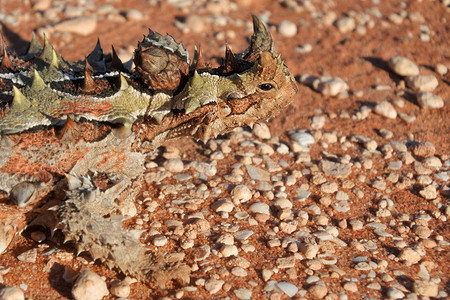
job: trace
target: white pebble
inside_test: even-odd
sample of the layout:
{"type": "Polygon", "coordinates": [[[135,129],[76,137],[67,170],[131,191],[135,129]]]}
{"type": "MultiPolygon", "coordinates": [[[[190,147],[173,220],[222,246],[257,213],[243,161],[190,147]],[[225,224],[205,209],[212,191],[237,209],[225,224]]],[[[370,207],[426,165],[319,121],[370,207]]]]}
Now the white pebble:
{"type": "Polygon", "coordinates": [[[161,247],[167,244],[168,240],[167,237],[163,236],[158,236],[153,239],[153,244],[158,247],[161,247]]]}
{"type": "Polygon", "coordinates": [[[298,291],[298,287],[292,284],[285,281],[284,281],[277,283],[277,287],[289,297],[293,297],[298,291]]]}
{"type": "Polygon", "coordinates": [[[256,213],[270,215],[270,209],[268,204],[261,202],[255,202],[257,203],[253,203],[249,208],[250,211],[254,213],[256,213]]]}
{"type": "Polygon", "coordinates": [[[286,20],[285,20],[281,22],[278,27],[278,32],[284,37],[288,37],[286,38],[293,37],[297,34],[297,27],[293,22],[286,20]]]}
{"type": "Polygon", "coordinates": [[[342,93],[347,91],[349,88],[348,84],[343,80],[341,78],[333,77],[335,78],[331,78],[327,77],[329,78],[321,78],[319,82],[316,89],[321,93],[326,96],[336,96],[342,93]]]}
{"type": "Polygon", "coordinates": [[[215,293],[219,292],[225,282],[223,280],[219,280],[212,278],[211,278],[206,281],[204,286],[207,291],[211,294],[215,294],[215,293]]]}
{"type": "Polygon", "coordinates": [[[337,20],[336,20],[335,24],[338,29],[341,33],[345,33],[350,32],[354,30],[356,25],[355,22],[355,20],[351,17],[343,17],[337,20]]]}
{"type": "Polygon", "coordinates": [[[137,21],[142,20],[144,16],[142,12],[139,10],[135,9],[131,9],[126,12],[126,19],[130,21],[137,21]]]}
{"type": "Polygon", "coordinates": [[[249,187],[245,185],[237,185],[236,188],[235,186],[231,192],[231,196],[232,195],[234,201],[245,202],[251,199],[252,197],[252,193],[249,187]]]}
{"type": "Polygon", "coordinates": [[[395,56],[390,59],[388,63],[390,68],[397,74],[401,76],[414,76],[419,74],[419,69],[417,65],[412,61],[405,57],[399,56],[395,56]]]}
{"type": "Polygon", "coordinates": [[[311,44],[306,44],[299,46],[296,48],[296,52],[303,54],[305,54],[310,52],[314,49],[313,48],[311,44]]]}
{"type": "Polygon", "coordinates": [[[417,94],[417,99],[419,106],[423,108],[427,108],[438,109],[443,107],[444,106],[444,102],[442,98],[440,96],[432,94],[431,92],[421,92],[417,94]]]}
{"type": "Polygon", "coordinates": [[[111,294],[117,297],[123,298],[127,298],[129,296],[130,292],[130,280],[129,276],[122,281],[113,281],[110,288],[111,294]]]}
{"type": "Polygon", "coordinates": [[[436,77],[432,75],[416,75],[414,76],[410,76],[406,77],[406,82],[409,87],[415,90],[422,91],[433,92],[431,91],[435,90],[439,83],[436,77]]]}
{"type": "Polygon", "coordinates": [[[435,71],[439,74],[443,76],[444,75],[448,72],[448,68],[444,64],[438,63],[435,67],[435,71]]]}
{"type": "Polygon", "coordinates": [[[101,300],[105,296],[109,294],[105,280],[95,273],[88,270],[86,270],[81,272],[74,285],[72,289],[72,295],[75,300],[101,300]]]}
{"type": "Polygon", "coordinates": [[[221,247],[220,251],[224,257],[238,256],[238,248],[234,245],[228,245],[226,244],[221,247]]]}
{"type": "Polygon", "coordinates": [[[181,159],[175,158],[171,158],[173,159],[169,159],[164,162],[163,165],[166,170],[170,172],[175,172],[175,173],[183,171],[184,167],[184,165],[181,159]]]}
{"type": "Polygon", "coordinates": [[[16,287],[3,287],[0,291],[0,300],[24,300],[25,298],[24,294],[22,290],[16,287]]]}
{"type": "Polygon", "coordinates": [[[94,16],[84,16],[64,21],[53,26],[54,31],[72,33],[80,35],[85,36],[89,35],[94,32],[97,26],[97,18],[94,16]]]}
{"type": "Polygon", "coordinates": [[[254,124],[252,132],[255,136],[261,139],[270,139],[271,137],[271,133],[269,128],[266,123],[260,122],[254,124]]]}
{"type": "Polygon", "coordinates": [[[397,112],[394,107],[391,103],[387,101],[384,101],[377,104],[374,109],[375,113],[376,113],[387,118],[394,119],[397,117],[397,112]]]}
{"type": "Polygon", "coordinates": [[[213,203],[211,207],[212,208],[218,213],[225,212],[229,213],[230,212],[234,209],[234,205],[230,200],[224,199],[220,199],[213,203]]]}

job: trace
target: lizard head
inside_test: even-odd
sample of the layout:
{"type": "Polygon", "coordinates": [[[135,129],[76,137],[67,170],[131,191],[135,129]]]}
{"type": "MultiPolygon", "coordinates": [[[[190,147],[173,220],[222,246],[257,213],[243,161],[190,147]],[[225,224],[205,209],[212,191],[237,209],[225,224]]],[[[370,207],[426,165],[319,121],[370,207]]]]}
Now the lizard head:
{"type": "Polygon", "coordinates": [[[190,114],[198,110],[208,110],[200,122],[196,121],[196,125],[191,128],[194,137],[203,141],[237,127],[251,125],[256,122],[269,119],[291,104],[297,91],[295,80],[280,56],[274,49],[272,37],[264,25],[257,17],[253,16],[254,31],[249,48],[242,53],[234,55],[227,47],[225,58],[225,63],[217,69],[195,71],[181,95],[176,104],[184,106],[185,113],[190,114]]]}
{"type": "Polygon", "coordinates": [[[248,48],[244,52],[235,54],[227,47],[223,64],[217,68],[210,68],[204,63],[200,50],[195,52],[193,62],[189,65],[189,53],[169,35],[165,36],[152,32],[138,45],[134,59],[137,71],[150,90],[163,91],[172,97],[170,101],[160,106],[163,113],[158,121],[155,116],[159,108],[155,106],[150,112],[150,118],[154,117],[159,124],[146,131],[146,138],[158,145],[165,140],[182,136],[190,136],[204,141],[237,127],[251,125],[255,122],[271,118],[292,103],[297,87],[293,76],[274,48],[272,36],[258,17],[253,16],[254,31],[248,48]]]}

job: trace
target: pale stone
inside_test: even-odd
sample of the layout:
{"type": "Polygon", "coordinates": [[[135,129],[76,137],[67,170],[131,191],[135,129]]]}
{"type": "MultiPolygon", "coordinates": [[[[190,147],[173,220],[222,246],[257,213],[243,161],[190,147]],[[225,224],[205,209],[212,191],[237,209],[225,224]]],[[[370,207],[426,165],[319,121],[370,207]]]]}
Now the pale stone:
{"type": "Polygon", "coordinates": [[[383,101],[383,102],[377,104],[374,109],[374,112],[378,114],[387,118],[394,119],[397,117],[397,112],[394,107],[391,103],[387,101],[383,101]]]}
{"type": "Polygon", "coordinates": [[[84,16],[64,21],[53,26],[53,30],[61,32],[67,32],[85,36],[92,34],[95,30],[97,26],[97,18],[94,16],[84,16]]]}
{"type": "Polygon", "coordinates": [[[424,92],[431,92],[436,89],[439,83],[436,77],[432,75],[416,75],[414,76],[410,76],[406,77],[406,82],[409,87],[415,90],[421,91],[424,92]]]}
{"type": "Polygon", "coordinates": [[[212,278],[211,278],[206,281],[204,286],[205,288],[211,295],[216,293],[219,292],[225,282],[223,280],[219,280],[212,278]]]}
{"type": "Polygon", "coordinates": [[[419,279],[414,282],[413,288],[414,292],[422,296],[427,297],[437,297],[439,292],[438,288],[439,288],[438,284],[432,281],[428,281],[419,279]]]}
{"type": "Polygon", "coordinates": [[[0,300],[24,300],[25,298],[24,294],[22,290],[16,287],[11,287],[5,286],[7,287],[3,287],[0,291],[0,300]]]}
{"type": "Polygon", "coordinates": [[[257,203],[253,203],[249,208],[250,211],[254,213],[269,215],[270,215],[270,207],[266,203],[260,202],[255,202],[257,203]]]}
{"type": "Polygon", "coordinates": [[[318,84],[316,89],[321,93],[326,96],[336,96],[342,93],[347,91],[349,88],[348,84],[343,80],[339,78],[321,78],[318,84]]]}
{"type": "Polygon", "coordinates": [[[314,285],[309,288],[308,287],[308,292],[312,298],[313,299],[322,299],[327,295],[328,291],[327,287],[326,286],[315,284],[317,285],[314,285]]]}
{"type": "Polygon", "coordinates": [[[252,132],[255,136],[261,139],[270,139],[271,137],[271,133],[269,128],[266,123],[260,122],[254,124],[252,132]]]}
{"type": "Polygon", "coordinates": [[[167,171],[171,172],[175,172],[175,173],[183,171],[184,167],[184,165],[181,159],[175,158],[174,158],[166,160],[163,164],[163,166],[167,171]]]}
{"type": "Polygon", "coordinates": [[[390,59],[388,63],[390,68],[397,74],[401,76],[414,76],[419,74],[419,69],[417,65],[406,57],[399,56],[395,56],[390,59]]]}
{"type": "Polygon", "coordinates": [[[406,264],[411,265],[418,263],[421,259],[421,257],[419,253],[417,251],[410,248],[404,248],[398,257],[400,260],[405,262],[406,264]]]}
{"type": "Polygon", "coordinates": [[[294,37],[297,33],[297,28],[296,24],[290,21],[286,20],[284,20],[279,24],[278,29],[279,33],[284,37],[291,38],[289,37],[294,37]]]}
{"type": "Polygon", "coordinates": [[[231,192],[231,196],[232,195],[234,201],[245,202],[251,199],[252,197],[252,193],[249,187],[245,185],[237,185],[236,188],[235,186],[231,192]]]}
{"type": "Polygon", "coordinates": [[[421,92],[417,94],[417,100],[420,107],[425,108],[438,109],[443,107],[444,106],[444,102],[442,98],[440,96],[436,95],[435,95],[430,92],[424,91],[426,92],[421,92]]]}
{"type": "Polygon", "coordinates": [[[81,272],[74,285],[72,289],[72,295],[75,300],[101,300],[105,296],[109,294],[105,280],[95,273],[88,270],[86,270],[81,272]]]}
{"type": "Polygon", "coordinates": [[[306,243],[302,243],[299,248],[299,251],[304,254],[307,259],[311,259],[315,258],[319,250],[319,249],[318,245],[314,244],[306,243]]]}
{"type": "Polygon", "coordinates": [[[123,298],[127,298],[129,296],[131,288],[130,287],[130,281],[132,280],[127,280],[127,277],[125,280],[121,281],[113,281],[111,284],[110,290],[111,294],[117,297],[123,298]]]}
{"type": "Polygon", "coordinates": [[[224,257],[238,256],[238,250],[236,246],[234,245],[223,245],[220,250],[220,251],[224,257]]]}
{"type": "Polygon", "coordinates": [[[341,33],[345,33],[350,32],[354,30],[356,26],[355,20],[351,17],[343,17],[341,18],[336,20],[335,24],[338,29],[341,33]]]}

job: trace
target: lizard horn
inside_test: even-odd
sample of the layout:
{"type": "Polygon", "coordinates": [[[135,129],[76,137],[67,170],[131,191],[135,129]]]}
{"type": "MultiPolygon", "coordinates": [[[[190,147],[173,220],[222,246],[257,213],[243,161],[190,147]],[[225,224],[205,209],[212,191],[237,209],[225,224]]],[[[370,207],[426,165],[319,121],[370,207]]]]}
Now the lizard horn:
{"type": "Polygon", "coordinates": [[[83,86],[83,90],[88,93],[93,92],[95,91],[96,87],[95,81],[94,80],[91,75],[92,72],[93,74],[93,70],[89,63],[87,59],[85,59],[84,77],[83,86]]]}
{"type": "Polygon", "coordinates": [[[261,52],[270,52],[275,55],[275,50],[273,46],[273,40],[271,35],[262,21],[256,16],[252,14],[254,32],[251,38],[250,45],[244,58],[251,61],[255,61],[258,57],[261,52]]]}
{"type": "Polygon", "coordinates": [[[3,44],[3,57],[0,66],[0,68],[8,69],[12,69],[12,63],[8,56],[6,49],[6,48],[3,44]]]}

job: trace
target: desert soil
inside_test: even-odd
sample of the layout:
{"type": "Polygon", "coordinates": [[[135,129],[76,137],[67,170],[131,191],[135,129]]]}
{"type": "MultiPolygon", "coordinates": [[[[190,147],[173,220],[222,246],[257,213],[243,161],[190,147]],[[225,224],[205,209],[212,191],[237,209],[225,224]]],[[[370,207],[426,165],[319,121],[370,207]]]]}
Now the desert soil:
{"type": "MultiPolygon", "coordinates": [[[[244,128],[203,145],[186,138],[172,142],[160,150],[159,160],[148,163],[146,173],[169,172],[170,176],[160,181],[148,175],[137,202],[137,215],[125,223],[127,227],[147,230],[141,239],[153,251],[160,253],[182,253],[182,259],[193,268],[188,286],[172,283],[166,289],[138,282],[129,284],[129,299],[168,298],[203,299],[207,298],[258,299],[310,299],[447,298],[449,277],[449,234],[450,102],[449,1],[315,0],[304,1],[228,0],[207,1],[195,0],[129,0],[91,1],[36,0],[31,1],[1,0],[0,21],[5,41],[18,53],[25,52],[32,33],[46,33],[56,50],[67,60],[81,60],[89,54],[99,38],[105,53],[113,45],[124,61],[129,60],[137,43],[149,28],[162,34],[169,33],[193,53],[194,46],[200,44],[206,60],[218,66],[227,42],[235,52],[244,51],[251,33],[251,13],[260,16],[268,25],[274,37],[276,48],[297,80],[299,90],[289,109],[268,122],[269,127],[244,128]],[[415,86],[411,79],[392,70],[389,60],[395,56],[405,57],[415,64],[426,82],[415,86]],[[203,230],[188,235],[182,226],[168,226],[169,219],[184,222],[190,215],[207,220],[203,230]],[[418,100],[420,90],[430,90],[436,108],[429,107],[418,100]],[[197,162],[207,163],[207,175],[193,167],[197,162]],[[174,158],[180,168],[171,166],[165,158],[174,158]],[[69,18],[76,24],[64,24],[69,18]]],[[[70,299],[73,283],[63,275],[65,269],[77,272],[84,266],[104,277],[109,288],[114,280],[123,280],[125,276],[94,261],[86,254],[77,255],[73,245],[60,245],[52,240],[39,243],[18,233],[0,258],[2,285],[19,287],[28,299],[70,299]]],[[[1,205],[10,205],[5,194],[1,205]]],[[[111,293],[103,299],[117,299],[111,293]]]]}

